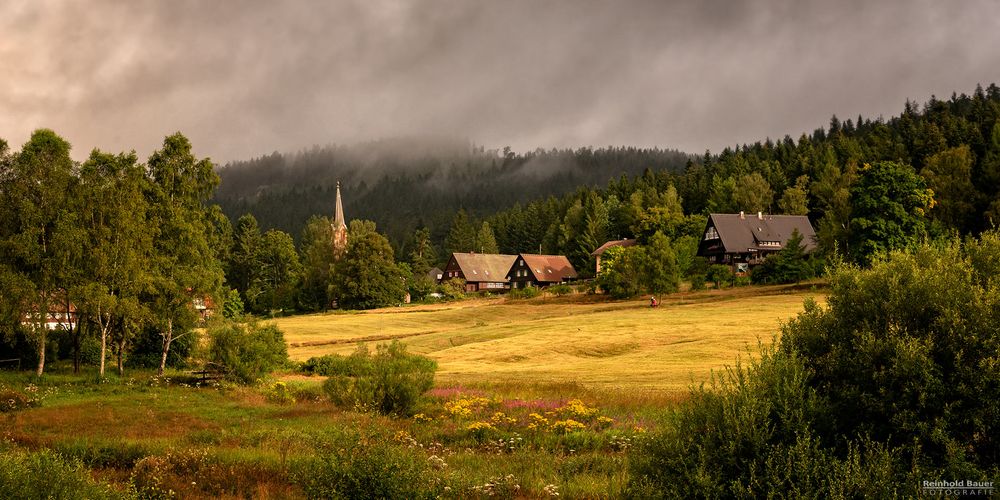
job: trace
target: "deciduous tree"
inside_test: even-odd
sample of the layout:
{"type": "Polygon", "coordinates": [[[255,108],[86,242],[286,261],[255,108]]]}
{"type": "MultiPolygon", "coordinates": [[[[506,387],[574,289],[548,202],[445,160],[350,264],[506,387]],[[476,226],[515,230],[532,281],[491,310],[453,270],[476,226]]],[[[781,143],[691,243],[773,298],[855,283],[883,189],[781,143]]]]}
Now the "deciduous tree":
{"type": "Polygon", "coordinates": [[[219,181],[209,158],[199,160],[193,155],[190,142],[182,134],[178,133],[165,138],[162,149],[155,151],[146,165],[151,182],[147,195],[153,206],[150,223],[158,230],[154,247],[154,298],[150,301],[155,323],[162,339],[162,352],[159,374],[164,371],[171,343],[181,336],[189,334],[194,318],[191,303],[193,297],[218,293],[223,278],[221,266],[210,246],[210,231],[206,205],[219,181]]]}

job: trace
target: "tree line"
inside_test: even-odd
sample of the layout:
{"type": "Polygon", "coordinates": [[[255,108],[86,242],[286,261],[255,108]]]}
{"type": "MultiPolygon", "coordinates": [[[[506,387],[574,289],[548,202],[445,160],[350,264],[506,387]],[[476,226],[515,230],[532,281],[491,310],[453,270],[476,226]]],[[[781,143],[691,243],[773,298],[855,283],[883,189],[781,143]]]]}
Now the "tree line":
{"type": "Polygon", "coordinates": [[[228,221],[218,208],[207,203],[219,181],[211,161],[193,156],[190,142],[180,133],[165,138],[162,147],[141,164],[134,152],[114,154],[94,149],[86,161],[77,165],[70,157],[70,144],[51,130],[37,130],[19,152],[11,152],[5,141],[0,141],[0,280],[3,292],[0,298],[0,319],[9,344],[28,343],[37,355],[37,375],[44,372],[47,351],[54,350],[53,343],[71,341],[75,364],[79,367],[82,330],[86,329],[100,339],[99,370],[103,376],[108,349],[115,351],[121,371],[126,354],[133,350],[163,371],[175,343],[188,336],[196,318],[192,301],[217,294],[224,280],[218,257],[228,221]],[[47,323],[54,314],[62,314],[64,338],[50,339],[47,323]],[[71,322],[67,316],[73,306],[83,320],[71,322]]]}
{"type": "MultiPolygon", "coordinates": [[[[593,251],[609,239],[634,238],[643,245],[605,255],[605,269],[619,271],[606,276],[602,288],[616,296],[673,292],[684,278],[697,286],[706,281],[719,285],[734,279],[731,272],[695,257],[709,213],[737,211],[808,215],[817,231],[818,258],[805,257],[800,239],[759,269],[752,279],[759,282],[793,282],[818,274],[826,257],[867,264],[874,255],[954,235],[977,234],[991,225],[1000,204],[1000,152],[1000,89],[992,84],[969,95],[954,95],[947,102],[933,98],[921,107],[907,101],[902,115],[889,119],[831,120],[830,124],[796,140],[764,141],[686,160],[684,168],[648,168],[633,176],[623,174],[600,188],[576,185],[573,192],[559,196],[551,195],[490,213],[482,205],[466,204],[451,211],[447,222],[416,220],[402,238],[387,235],[394,255],[403,265],[399,274],[415,298],[431,291],[432,284],[420,278],[433,266],[443,266],[452,252],[507,253],[535,252],[566,255],[584,278],[594,275],[593,251]]],[[[326,243],[328,219],[313,216],[298,237],[301,265],[298,300],[285,293],[284,308],[315,309],[338,294],[326,243]]],[[[610,150],[572,152],[573,157],[587,158],[595,168],[618,157],[610,150]]],[[[509,164],[530,161],[506,150],[502,155],[509,164]]],[[[314,162],[313,172],[323,172],[319,162],[314,162]]],[[[628,158],[643,158],[638,150],[628,158]]],[[[451,203],[446,195],[436,203],[451,203]]],[[[428,195],[435,198],[442,193],[432,190],[428,195]]],[[[284,243],[291,249],[293,236],[284,243]]],[[[394,178],[384,174],[382,183],[394,178]]]]}
{"type": "Polygon", "coordinates": [[[252,212],[264,228],[280,228],[297,238],[305,221],[312,215],[331,213],[336,179],[343,179],[347,213],[374,220],[388,237],[396,254],[406,259],[414,251],[426,253],[428,240],[440,266],[451,252],[496,250],[503,253],[537,252],[567,255],[580,272],[594,269],[589,253],[606,240],[630,237],[643,240],[660,231],[670,239],[699,235],[706,213],[740,211],[808,215],[816,228],[823,252],[837,251],[855,261],[864,262],[869,255],[926,238],[953,234],[976,234],[994,225],[1000,214],[1000,126],[1000,88],[993,84],[943,100],[933,97],[922,105],[907,100],[901,114],[889,119],[860,117],[844,120],[837,117],[811,133],[728,148],[697,157],[670,150],[631,148],[583,148],[576,150],[538,150],[521,154],[460,144],[429,141],[383,141],[355,146],[316,148],[293,155],[274,154],[244,162],[234,162],[219,171],[225,181],[216,199],[232,218],[252,212]]]}
{"type": "Polygon", "coordinates": [[[103,377],[107,358],[114,354],[120,374],[127,365],[157,367],[161,375],[168,364],[182,364],[196,342],[193,328],[205,318],[198,314],[206,310],[234,318],[246,311],[265,315],[289,310],[323,310],[336,303],[345,308],[369,308],[402,303],[412,274],[408,265],[396,263],[392,246],[371,221],[351,220],[347,249],[335,250],[329,218],[311,217],[305,228],[297,249],[290,234],[274,229],[262,233],[252,215],[242,216],[234,225],[211,200],[220,180],[211,161],[194,156],[190,141],[179,133],[167,137],[143,164],[134,152],[113,154],[94,149],[86,161],[78,164],[70,158],[70,144],[51,130],[36,130],[20,151],[12,152],[5,141],[0,141],[0,326],[0,354],[37,359],[36,374],[43,374],[48,353],[72,358],[77,371],[82,361],[94,362],[103,377]]]}
{"type": "Polygon", "coordinates": [[[851,261],[865,263],[878,253],[911,246],[923,240],[979,233],[1000,221],[1000,88],[991,84],[985,89],[978,87],[972,95],[954,95],[946,101],[933,98],[922,106],[907,101],[902,114],[890,119],[831,119],[829,126],[794,139],[768,140],[690,159],[682,170],[648,168],[638,176],[614,178],[603,188],[581,187],[562,197],[549,196],[472,220],[459,209],[443,239],[433,241],[447,252],[476,250],[469,226],[487,223],[501,253],[532,251],[566,255],[583,274],[595,269],[591,252],[605,241],[629,237],[644,243],[659,231],[676,247],[696,246],[709,213],[756,212],[807,215],[816,229],[819,249],[826,255],[838,254],[851,261]]]}

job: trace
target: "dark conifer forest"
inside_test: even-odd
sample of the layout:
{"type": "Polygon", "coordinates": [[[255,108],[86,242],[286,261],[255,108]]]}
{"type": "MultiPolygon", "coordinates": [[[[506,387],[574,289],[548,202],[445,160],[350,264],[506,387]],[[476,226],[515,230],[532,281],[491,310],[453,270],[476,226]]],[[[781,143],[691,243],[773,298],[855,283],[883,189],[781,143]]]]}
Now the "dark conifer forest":
{"type": "Polygon", "coordinates": [[[456,235],[483,230],[486,222],[501,252],[537,251],[567,254],[576,266],[587,267],[589,252],[609,238],[634,237],[642,239],[660,231],[673,239],[698,235],[706,213],[739,211],[809,215],[816,227],[821,248],[864,261],[869,254],[937,236],[975,234],[994,225],[1000,215],[1000,89],[994,83],[944,100],[934,97],[924,104],[907,101],[898,117],[832,117],[828,124],[794,138],[769,139],[695,156],[672,150],[615,147],[523,152],[489,150],[459,141],[418,139],[380,141],[357,145],[319,147],[293,154],[277,153],[247,161],[230,163],[219,170],[222,181],[215,200],[231,218],[253,213],[263,229],[278,228],[297,237],[310,215],[332,215],[335,182],[342,181],[347,217],[374,220],[402,258],[412,251],[417,232],[427,229],[440,261],[451,251],[476,250],[478,245],[456,235]],[[871,170],[870,165],[891,162],[871,170]]]}

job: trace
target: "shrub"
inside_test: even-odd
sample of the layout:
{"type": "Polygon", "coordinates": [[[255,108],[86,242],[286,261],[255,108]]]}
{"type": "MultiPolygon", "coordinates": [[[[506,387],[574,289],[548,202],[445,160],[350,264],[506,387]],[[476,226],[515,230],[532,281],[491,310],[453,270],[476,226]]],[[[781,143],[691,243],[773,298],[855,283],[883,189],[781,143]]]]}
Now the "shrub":
{"type": "Polygon", "coordinates": [[[386,414],[411,415],[421,395],[432,387],[434,374],[437,367],[436,362],[426,357],[407,353],[405,345],[397,341],[387,345],[378,345],[374,355],[363,345],[344,362],[330,362],[328,366],[337,368],[338,372],[326,374],[330,377],[325,381],[323,387],[331,401],[341,406],[371,409],[386,414]]]}
{"type": "Polygon", "coordinates": [[[147,455],[145,448],[138,444],[121,441],[111,442],[95,442],[81,440],[77,441],[60,442],[55,446],[55,450],[68,459],[78,460],[88,467],[99,468],[110,468],[125,470],[131,469],[136,463],[147,455]]]}
{"type": "Polygon", "coordinates": [[[706,289],[706,283],[707,279],[706,275],[702,274],[689,275],[689,279],[691,284],[691,290],[697,291],[706,289]]]}
{"type": "Polygon", "coordinates": [[[709,266],[706,277],[708,281],[710,281],[714,283],[716,289],[721,289],[723,285],[732,281],[734,277],[734,275],[730,267],[725,265],[716,264],[709,266]]]}
{"type": "Polygon", "coordinates": [[[211,327],[208,332],[210,340],[208,359],[224,366],[227,371],[227,378],[237,383],[252,384],[288,362],[287,349],[282,332],[274,324],[242,323],[223,321],[211,327]]]}
{"type": "Polygon", "coordinates": [[[138,461],[133,469],[131,479],[132,484],[142,498],[174,498],[231,497],[251,497],[262,481],[279,476],[281,472],[261,463],[244,460],[236,463],[227,462],[203,449],[169,449],[164,454],[148,456],[138,461]]]}
{"type": "Polygon", "coordinates": [[[412,452],[402,447],[379,442],[363,441],[352,446],[340,447],[335,446],[315,459],[300,461],[293,466],[291,474],[293,481],[301,487],[309,498],[392,498],[425,499],[438,498],[444,491],[444,481],[434,470],[430,461],[423,454],[412,452]]]}
{"type": "Polygon", "coordinates": [[[286,383],[279,381],[271,385],[264,393],[265,399],[270,403],[282,405],[296,403],[296,397],[292,389],[289,388],[286,383]]]}
{"type": "Polygon", "coordinates": [[[339,375],[354,376],[364,370],[360,365],[364,364],[367,358],[359,350],[350,356],[328,355],[310,358],[301,365],[301,370],[303,373],[324,376],[332,376],[339,375]]]}
{"type": "Polygon", "coordinates": [[[864,453],[856,442],[849,442],[853,454],[841,459],[832,450],[823,448],[816,433],[815,422],[827,416],[825,402],[807,383],[807,371],[800,357],[778,353],[772,348],[748,368],[738,366],[713,379],[709,388],[695,390],[690,403],[675,413],[672,424],[640,445],[631,459],[633,497],[766,497],[774,491],[794,492],[807,497],[817,497],[846,484],[865,484],[867,489],[852,492],[857,496],[891,497],[897,486],[897,473],[885,460],[884,450],[876,446],[864,453]]]}
{"type": "Polygon", "coordinates": [[[540,289],[536,287],[529,287],[513,289],[508,294],[509,298],[517,300],[518,299],[529,299],[538,297],[541,293],[540,289]]]}
{"type": "Polygon", "coordinates": [[[560,284],[551,286],[547,288],[547,292],[557,296],[563,296],[574,292],[573,286],[563,283],[565,284],[560,284]]]}
{"type": "Polygon", "coordinates": [[[443,294],[446,300],[457,300],[465,297],[465,292],[466,280],[457,277],[454,277],[442,282],[439,287],[439,292],[443,294]]]}
{"type": "Polygon", "coordinates": [[[641,292],[640,281],[645,252],[643,248],[638,246],[630,247],[623,247],[619,246],[610,248],[602,255],[601,271],[597,277],[597,282],[600,288],[613,297],[621,299],[635,296],[641,292]]]}
{"type": "Polygon", "coordinates": [[[413,301],[421,301],[426,299],[432,293],[436,290],[437,286],[433,280],[426,276],[415,276],[408,281],[408,290],[413,301]]]}
{"type": "Polygon", "coordinates": [[[127,492],[116,491],[107,486],[94,482],[84,467],[78,462],[66,460],[52,451],[27,452],[18,450],[4,450],[0,455],[0,498],[33,498],[66,499],[86,498],[91,499],[107,499],[129,498],[127,492]]]}
{"type": "Polygon", "coordinates": [[[751,276],[754,283],[764,284],[768,283],[772,284],[795,283],[814,277],[816,267],[809,255],[805,254],[805,248],[802,243],[803,238],[795,229],[785,246],[781,251],[766,258],[762,264],[753,269],[751,276]]]}
{"type": "Polygon", "coordinates": [[[235,289],[230,288],[228,291],[223,292],[223,297],[222,314],[224,318],[233,320],[242,318],[245,312],[245,306],[240,296],[239,292],[235,289]]]}
{"type": "Polygon", "coordinates": [[[658,231],[649,238],[645,247],[639,252],[636,247],[630,247],[629,251],[635,251],[639,253],[640,276],[642,285],[647,292],[659,294],[673,293],[679,289],[681,270],[677,260],[675,251],[669,239],[662,232],[658,231]]]}
{"type": "Polygon", "coordinates": [[[895,253],[875,261],[870,270],[846,265],[834,270],[826,309],[808,300],[805,311],[784,327],[780,342],[746,368],[731,368],[708,389],[697,389],[688,403],[675,412],[672,424],[640,448],[633,461],[633,496],[762,497],[778,492],[808,497],[869,497],[918,496],[920,479],[1000,480],[1000,370],[996,369],[1000,348],[1000,282],[995,278],[996,262],[1000,262],[1000,234],[991,231],[976,241],[936,248],[924,246],[912,253],[895,253]]]}
{"type": "Polygon", "coordinates": [[[5,413],[17,411],[35,407],[41,406],[41,399],[35,396],[30,396],[16,390],[0,388],[0,413],[5,413]]]}

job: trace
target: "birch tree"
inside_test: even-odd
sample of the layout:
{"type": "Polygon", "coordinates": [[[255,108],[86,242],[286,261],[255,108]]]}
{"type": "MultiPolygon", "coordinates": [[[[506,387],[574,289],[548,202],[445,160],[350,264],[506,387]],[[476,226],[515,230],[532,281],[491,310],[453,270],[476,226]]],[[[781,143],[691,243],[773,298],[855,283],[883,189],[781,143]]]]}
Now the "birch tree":
{"type": "Polygon", "coordinates": [[[44,372],[46,347],[48,340],[48,321],[50,313],[61,308],[69,300],[64,300],[77,246],[75,240],[78,236],[73,212],[68,206],[75,181],[73,160],[69,157],[70,144],[49,129],[36,130],[19,153],[12,155],[0,164],[0,177],[3,181],[0,191],[0,203],[6,210],[0,225],[0,266],[4,267],[5,294],[17,301],[9,306],[18,311],[27,333],[36,346],[38,355],[36,374],[40,377],[44,372]]]}
{"type": "Polygon", "coordinates": [[[192,154],[190,141],[179,132],[165,138],[162,149],[155,151],[149,159],[146,170],[151,183],[146,194],[152,205],[150,213],[150,226],[155,228],[152,273],[151,282],[155,291],[150,306],[152,317],[160,332],[162,349],[159,371],[161,376],[166,366],[171,344],[180,337],[191,334],[194,317],[191,302],[194,297],[215,293],[221,288],[222,276],[221,267],[210,245],[210,230],[207,203],[219,181],[208,158],[199,160],[192,154]]]}
{"type": "Polygon", "coordinates": [[[132,310],[141,292],[149,286],[150,278],[147,270],[151,261],[152,237],[147,219],[148,203],[142,192],[146,182],[143,170],[134,153],[113,155],[95,150],[83,165],[80,173],[83,204],[82,221],[87,237],[84,246],[87,250],[85,283],[81,288],[81,307],[96,326],[100,341],[99,375],[103,378],[111,332],[114,327],[123,328],[122,319],[126,312],[132,310]]]}

